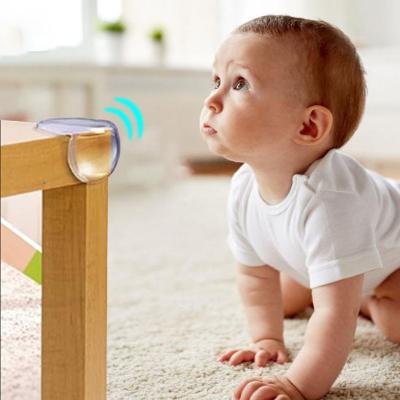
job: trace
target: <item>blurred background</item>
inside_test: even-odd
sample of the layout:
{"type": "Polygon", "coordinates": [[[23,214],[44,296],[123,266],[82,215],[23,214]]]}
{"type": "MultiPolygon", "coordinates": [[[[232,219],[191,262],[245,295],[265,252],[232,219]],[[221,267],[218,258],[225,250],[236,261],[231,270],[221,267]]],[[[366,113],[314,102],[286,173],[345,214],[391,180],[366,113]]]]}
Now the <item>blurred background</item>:
{"type": "MultiPolygon", "coordinates": [[[[324,0],[152,0],[148,1],[128,0],[1,0],[0,27],[0,119],[35,122],[50,117],[81,117],[111,119],[118,124],[122,140],[122,152],[119,164],[110,181],[111,188],[154,187],[166,185],[191,174],[230,174],[240,166],[210,154],[199,132],[198,121],[201,106],[211,87],[211,66],[215,52],[222,40],[234,27],[254,17],[266,14],[283,14],[325,20],[336,25],[348,35],[357,46],[367,73],[368,94],[365,114],[358,131],[344,149],[358,158],[368,166],[384,174],[400,177],[400,27],[397,20],[400,15],[400,2],[395,0],[338,0],[334,1],[324,0]],[[116,105],[113,99],[117,96],[128,98],[137,104],[143,113],[145,127],[143,140],[128,141],[126,129],[117,116],[103,111],[104,107],[116,105]]],[[[2,215],[10,212],[8,204],[16,200],[3,199],[2,215]]],[[[38,207],[40,194],[26,194],[19,198],[37,198],[38,207]]],[[[33,235],[39,237],[37,229],[33,235]]]]}
{"type": "MultiPolygon", "coordinates": [[[[201,137],[198,126],[200,109],[212,86],[211,65],[218,46],[231,30],[248,19],[267,14],[285,14],[328,21],[343,30],[357,46],[367,74],[368,95],[365,113],[358,131],[342,150],[354,156],[367,167],[400,180],[400,1],[394,0],[108,0],[0,0],[0,119],[33,122],[52,117],[82,117],[113,120],[119,127],[122,145],[120,162],[110,179],[109,202],[109,293],[110,399],[133,398],[128,392],[136,390],[135,398],[155,398],[163,398],[153,383],[155,357],[166,375],[163,385],[172,382],[171,391],[183,390],[180,383],[182,354],[190,361],[192,354],[182,353],[180,338],[186,334],[187,348],[197,350],[205,332],[218,332],[221,322],[220,313],[206,308],[230,298],[231,288],[228,277],[232,270],[232,261],[225,242],[227,232],[225,215],[230,176],[240,165],[212,155],[201,137]],[[130,141],[124,126],[118,118],[104,111],[105,107],[117,107],[114,97],[124,97],[132,101],[141,109],[144,120],[143,138],[130,141]],[[160,359],[157,339],[165,347],[175,346],[177,350],[160,359]],[[204,328],[207,314],[215,316],[215,327],[204,328]],[[143,389],[129,386],[138,377],[134,374],[141,374],[143,389]],[[167,335],[154,334],[154,325],[167,335]],[[145,355],[135,364],[138,353],[145,355]],[[219,295],[224,281],[225,294],[219,295]]],[[[2,349],[2,396],[6,399],[35,399],[40,397],[40,289],[20,274],[14,276],[10,268],[4,278],[2,266],[2,349]]],[[[41,244],[42,192],[33,192],[1,199],[1,215],[36,242],[41,244]]],[[[208,348],[193,354],[199,377],[209,363],[208,348]]],[[[196,399],[200,389],[194,386],[176,398],[193,398],[186,394],[192,390],[196,399]]],[[[210,385],[217,393],[221,375],[210,385]]],[[[212,337],[204,340],[216,346],[222,344],[212,337]]],[[[223,311],[235,312],[234,302],[223,311]]],[[[193,368],[185,364],[183,371],[193,368]]]]}

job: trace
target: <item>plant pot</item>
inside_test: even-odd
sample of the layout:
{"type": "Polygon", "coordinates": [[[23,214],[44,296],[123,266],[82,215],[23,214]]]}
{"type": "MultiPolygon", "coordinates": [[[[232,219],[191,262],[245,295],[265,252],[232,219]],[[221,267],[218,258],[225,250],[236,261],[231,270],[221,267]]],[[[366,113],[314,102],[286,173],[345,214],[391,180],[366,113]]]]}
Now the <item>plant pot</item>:
{"type": "Polygon", "coordinates": [[[158,65],[163,65],[165,64],[166,52],[166,47],[164,43],[160,42],[152,42],[152,58],[154,63],[158,65]]]}
{"type": "Polygon", "coordinates": [[[102,32],[97,35],[95,44],[96,50],[96,59],[101,62],[108,63],[119,63],[123,61],[123,35],[119,33],[102,32]]]}

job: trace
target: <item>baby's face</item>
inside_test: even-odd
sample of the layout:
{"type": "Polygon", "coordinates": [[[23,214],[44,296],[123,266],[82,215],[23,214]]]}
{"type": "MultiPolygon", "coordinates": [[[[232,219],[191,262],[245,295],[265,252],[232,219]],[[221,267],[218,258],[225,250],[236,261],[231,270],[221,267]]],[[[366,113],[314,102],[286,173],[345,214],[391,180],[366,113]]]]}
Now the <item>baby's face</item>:
{"type": "Polygon", "coordinates": [[[213,72],[213,87],[203,106],[200,117],[200,128],[210,150],[216,154],[233,161],[246,162],[280,154],[290,154],[289,147],[293,145],[291,137],[302,125],[302,119],[305,106],[298,95],[300,84],[296,72],[295,59],[287,48],[276,40],[252,33],[232,34],[220,47],[216,54],[213,72]],[[204,123],[209,125],[218,132],[210,135],[203,127],[204,123]]]}

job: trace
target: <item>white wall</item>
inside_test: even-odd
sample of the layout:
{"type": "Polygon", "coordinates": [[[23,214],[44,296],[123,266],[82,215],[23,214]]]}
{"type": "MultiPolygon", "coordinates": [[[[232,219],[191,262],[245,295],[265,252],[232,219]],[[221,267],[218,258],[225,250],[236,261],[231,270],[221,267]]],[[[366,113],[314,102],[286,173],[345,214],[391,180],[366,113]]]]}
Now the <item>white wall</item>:
{"type": "Polygon", "coordinates": [[[359,44],[366,46],[400,46],[400,27],[399,23],[400,11],[400,1],[396,0],[383,0],[379,1],[373,0],[353,0],[347,2],[351,17],[349,29],[350,33],[359,44]]]}
{"type": "Polygon", "coordinates": [[[357,44],[363,46],[381,46],[400,45],[400,27],[398,20],[400,13],[400,0],[383,0],[379,1],[373,0],[286,0],[220,0],[223,11],[222,16],[222,36],[226,35],[238,25],[258,16],[269,14],[283,14],[312,19],[322,19],[339,27],[357,44]]]}

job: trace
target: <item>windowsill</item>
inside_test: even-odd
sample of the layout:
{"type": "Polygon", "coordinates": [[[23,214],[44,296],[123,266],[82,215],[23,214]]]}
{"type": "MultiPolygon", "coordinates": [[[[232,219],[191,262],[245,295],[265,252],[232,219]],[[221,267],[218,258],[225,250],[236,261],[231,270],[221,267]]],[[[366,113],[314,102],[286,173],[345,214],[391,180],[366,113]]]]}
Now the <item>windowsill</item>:
{"type": "MultiPolygon", "coordinates": [[[[110,67],[133,68],[131,67],[159,70],[180,70],[203,71],[211,72],[211,64],[207,63],[207,60],[200,61],[196,60],[191,62],[186,60],[184,61],[176,59],[167,58],[163,66],[157,65],[149,59],[138,59],[134,61],[126,60],[111,62],[105,62],[94,56],[92,51],[81,48],[81,49],[62,48],[48,51],[26,53],[18,55],[9,55],[0,57],[0,66],[7,65],[18,66],[30,65],[55,66],[66,65],[71,66],[110,67]]],[[[374,63],[372,65],[387,65],[388,67],[400,64],[400,46],[377,46],[373,47],[364,47],[357,49],[364,64],[374,63]]]]}
{"type": "Polygon", "coordinates": [[[140,59],[133,61],[124,59],[113,61],[107,61],[93,55],[88,56],[88,52],[73,51],[65,50],[61,51],[55,50],[50,52],[38,52],[12,56],[4,56],[0,57],[0,66],[9,66],[22,67],[26,66],[63,67],[84,67],[110,69],[129,69],[133,68],[138,69],[143,69],[155,71],[175,71],[180,72],[184,71],[205,72],[210,73],[211,66],[197,62],[189,63],[174,59],[167,58],[163,64],[156,63],[150,59],[140,59]]]}
{"type": "Polygon", "coordinates": [[[19,60],[14,62],[0,62],[0,69],[4,71],[5,69],[20,70],[32,69],[32,71],[39,71],[42,69],[53,70],[57,71],[58,70],[62,71],[67,69],[73,71],[94,71],[92,70],[103,71],[109,73],[128,73],[131,71],[137,73],[146,73],[160,75],[169,74],[185,76],[188,75],[208,76],[210,72],[205,68],[205,69],[190,67],[166,65],[159,65],[152,63],[107,63],[95,61],[82,61],[68,62],[68,63],[55,60],[51,61],[37,61],[27,60],[21,63],[19,60]]]}

